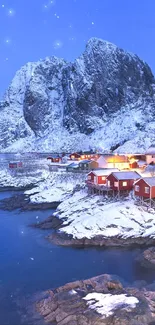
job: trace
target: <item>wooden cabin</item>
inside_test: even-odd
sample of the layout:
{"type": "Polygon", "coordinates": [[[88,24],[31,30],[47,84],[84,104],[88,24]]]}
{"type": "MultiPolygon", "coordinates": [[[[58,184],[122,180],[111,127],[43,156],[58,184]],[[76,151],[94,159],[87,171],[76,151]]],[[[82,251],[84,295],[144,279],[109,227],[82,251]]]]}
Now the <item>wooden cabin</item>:
{"type": "Polygon", "coordinates": [[[155,177],[144,177],[135,182],[134,187],[134,192],[135,196],[137,196],[143,198],[148,198],[152,199],[155,198],[155,177]]]}
{"type": "Polygon", "coordinates": [[[108,176],[107,177],[107,186],[111,188],[115,191],[129,191],[133,189],[133,183],[142,177],[136,172],[132,171],[121,171],[119,172],[113,172],[108,176]]]}
{"type": "Polygon", "coordinates": [[[61,156],[57,154],[53,154],[47,158],[49,160],[53,163],[61,163],[62,159],[62,156],[61,156]]]}
{"type": "Polygon", "coordinates": [[[23,163],[21,162],[10,162],[9,165],[10,170],[11,169],[22,168],[23,167],[23,163]]]}
{"type": "Polygon", "coordinates": [[[90,171],[92,172],[88,173],[86,183],[91,185],[91,184],[98,185],[102,185],[106,184],[106,180],[108,175],[112,172],[114,171],[116,172],[119,170],[117,169],[101,169],[99,170],[90,171]]]}
{"type": "Polygon", "coordinates": [[[79,164],[74,162],[70,164],[66,167],[66,171],[69,172],[75,172],[79,170],[79,164]]]}
{"type": "Polygon", "coordinates": [[[79,170],[90,170],[98,168],[98,163],[96,161],[92,160],[83,160],[79,162],[79,170]]]}
{"type": "Polygon", "coordinates": [[[70,154],[69,157],[71,160],[83,160],[98,159],[99,157],[99,155],[95,153],[87,152],[77,152],[70,154]]]}
{"type": "Polygon", "coordinates": [[[75,152],[71,154],[70,153],[69,158],[72,160],[81,160],[81,154],[76,152],[75,152]]]}
{"type": "Polygon", "coordinates": [[[101,155],[97,161],[99,165],[99,168],[117,168],[121,170],[124,169],[128,169],[130,168],[130,164],[127,156],[123,155],[101,155]]]}
{"type": "Polygon", "coordinates": [[[150,147],[149,148],[146,153],[146,161],[147,165],[151,164],[151,163],[155,164],[155,144],[150,147]]]}

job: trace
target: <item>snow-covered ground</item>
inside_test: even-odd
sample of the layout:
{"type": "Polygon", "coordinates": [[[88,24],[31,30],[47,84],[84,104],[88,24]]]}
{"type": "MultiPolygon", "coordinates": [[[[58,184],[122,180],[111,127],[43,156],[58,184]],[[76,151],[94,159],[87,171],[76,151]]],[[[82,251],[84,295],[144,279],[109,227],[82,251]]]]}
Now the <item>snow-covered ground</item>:
{"type": "Polygon", "coordinates": [[[65,218],[63,225],[67,226],[62,230],[60,230],[69,235],[72,234],[74,239],[79,239],[86,238],[91,239],[100,234],[104,238],[110,238],[114,237],[126,239],[129,238],[137,238],[146,237],[155,238],[155,219],[154,215],[150,213],[145,211],[142,207],[135,205],[133,199],[128,199],[114,202],[106,201],[102,197],[96,196],[88,196],[86,189],[75,193],[59,205],[54,215],[61,219],[65,218]]]}
{"type": "Polygon", "coordinates": [[[41,170],[43,171],[38,170],[35,171],[34,176],[20,175],[22,176],[15,176],[9,172],[7,168],[5,169],[1,169],[0,172],[0,187],[17,187],[15,188],[25,187],[31,184],[35,184],[34,185],[41,181],[45,181],[49,176],[49,172],[46,170],[41,170]]]}
{"type": "Polygon", "coordinates": [[[129,297],[125,294],[115,295],[98,293],[92,292],[94,293],[89,293],[86,297],[82,298],[87,301],[87,306],[88,304],[89,308],[94,310],[105,318],[114,314],[115,310],[120,309],[124,309],[135,308],[139,301],[136,297],[129,297]]]}
{"type": "Polygon", "coordinates": [[[32,203],[44,203],[59,202],[63,201],[72,195],[73,189],[78,185],[82,186],[84,183],[86,176],[85,174],[75,174],[59,171],[61,172],[53,172],[49,173],[48,178],[46,178],[46,181],[39,183],[37,187],[31,190],[25,192],[25,195],[26,194],[30,195],[30,199],[32,203]]]}

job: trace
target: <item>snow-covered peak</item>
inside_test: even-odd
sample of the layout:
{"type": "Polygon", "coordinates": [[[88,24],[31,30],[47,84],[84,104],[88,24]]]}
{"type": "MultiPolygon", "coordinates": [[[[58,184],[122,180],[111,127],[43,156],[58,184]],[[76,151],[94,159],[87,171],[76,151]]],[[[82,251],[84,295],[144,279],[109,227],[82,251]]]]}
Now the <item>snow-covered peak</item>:
{"type": "Polygon", "coordinates": [[[139,139],[135,142],[143,146],[143,141],[139,140],[146,134],[153,134],[153,127],[155,104],[155,81],[150,68],[141,60],[137,56],[126,52],[111,43],[96,38],[92,38],[88,41],[84,53],[71,64],[62,59],[54,56],[46,58],[37,62],[29,63],[24,66],[17,72],[0,105],[0,109],[2,113],[0,119],[0,149],[7,148],[6,150],[15,150],[16,144],[23,143],[23,150],[30,146],[39,150],[52,150],[56,151],[60,149],[67,150],[87,149],[91,146],[96,147],[99,145],[104,148],[106,147],[108,151],[128,147],[127,142],[139,139]],[[80,143],[77,138],[81,139],[80,143]]]}

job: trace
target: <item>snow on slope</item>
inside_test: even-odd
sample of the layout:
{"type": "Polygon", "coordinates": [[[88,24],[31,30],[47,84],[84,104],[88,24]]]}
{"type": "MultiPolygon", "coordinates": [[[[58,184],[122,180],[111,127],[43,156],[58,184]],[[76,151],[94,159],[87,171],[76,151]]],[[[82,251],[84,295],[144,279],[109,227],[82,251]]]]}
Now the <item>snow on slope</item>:
{"type": "Polygon", "coordinates": [[[130,200],[114,202],[105,202],[102,197],[96,196],[88,196],[86,190],[84,190],[76,193],[58,206],[57,211],[53,214],[61,219],[65,218],[63,225],[71,224],[60,230],[68,234],[73,236],[73,238],[79,239],[86,238],[90,239],[97,235],[101,235],[105,238],[116,236],[121,238],[125,238],[148,237],[155,238],[155,221],[154,216],[149,213],[144,211],[141,207],[134,205],[134,201],[130,200]]]}
{"type": "Polygon", "coordinates": [[[76,174],[76,178],[74,174],[72,174],[64,172],[51,172],[53,173],[49,173],[48,177],[45,181],[41,183],[35,188],[31,190],[25,192],[25,194],[27,194],[31,195],[30,199],[32,203],[55,202],[60,202],[71,196],[72,192],[76,185],[78,185],[82,186],[82,182],[83,184],[85,179],[85,174],[80,175],[76,174]],[[37,194],[33,194],[36,193],[37,191],[37,194]]]}

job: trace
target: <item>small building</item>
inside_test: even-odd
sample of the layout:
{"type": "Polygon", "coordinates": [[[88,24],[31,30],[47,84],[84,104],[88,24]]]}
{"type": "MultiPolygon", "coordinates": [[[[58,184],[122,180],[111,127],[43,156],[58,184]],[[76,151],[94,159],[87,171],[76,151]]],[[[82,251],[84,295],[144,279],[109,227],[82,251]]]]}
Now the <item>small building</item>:
{"type": "Polygon", "coordinates": [[[117,168],[121,170],[122,169],[128,169],[130,168],[130,164],[127,156],[123,155],[101,155],[97,161],[99,165],[99,168],[117,168]]]}
{"type": "Polygon", "coordinates": [[[79,170],[90,170],[98,168],[98,163],[94,160],[83,160],[79,162],[79,170]]]}
{"type": "Polygon", "coordinates": [[[113,172],[115,171],[116,172],[119,170],[117,169],[98,169],[100,170],[95,170],[88,173],[86,182],[89,186],[89,184],[91,185],[95,184],[93,185],[102,185],[106,184],[106,180],[108,175],[113,172]]]}
{"type": "Polygon", "coordinates": [[[107,178],[107,186],[113,189],[113,190],[118,192],[123,191],[129,191],[133,189],[133,183],[142,177],[136,172],[132,171],[121,171],[119,172],[112,172],[107,178]]]}
{"type": "Polygon", "coordinates": [[[53,163],[61,163],[62,159],[62,156],[58,154],[53,154],[46,159],[49,160],[53,163]]]}
{"type": "Polygon", "coordinates": [[[83,160],[98,159],[99,157],[99,155],[97,153],[87,152],[75,152],[71,154],[70,153],[69,158],[72,160],[83,160]]]}
{"type": "Polygon", "coordinates": [[[9,168],[11,169],[22,168],[23,167],[23,163],[21,162],[9,162],[9,168]]]}
{"type": "Polygon", "coordinates": [[[69,158],[72,160],[81,160],[81,154],[76,152],[75,152],[71,154],[70,153],[69,158]]]}
{"type": "Polygon", "coordinates": [[[134,187],[134,192],[135,196],[139,196],[138,197],[151,199],[155,198],[155,177],[144,177],[135,182],[134,187]]]}
{"type": "Polygon", "coordinates": [[[66,171],[69,172],[75,172],[79,170],[79,164],[74,162],[70,164],[66,167],[66,171]]]}
{"type": "Polygon", "coordinates": [[[152,164],[152,163],[155,164],[155,144],[153,145],[151,145],[147,151],[146,154],[146,161],[147,165],[152,164]]]}

